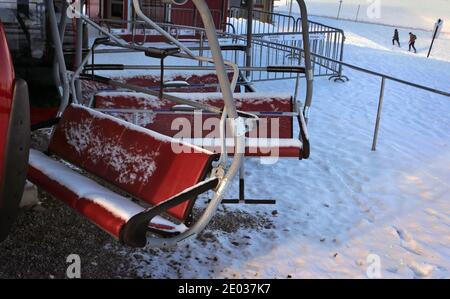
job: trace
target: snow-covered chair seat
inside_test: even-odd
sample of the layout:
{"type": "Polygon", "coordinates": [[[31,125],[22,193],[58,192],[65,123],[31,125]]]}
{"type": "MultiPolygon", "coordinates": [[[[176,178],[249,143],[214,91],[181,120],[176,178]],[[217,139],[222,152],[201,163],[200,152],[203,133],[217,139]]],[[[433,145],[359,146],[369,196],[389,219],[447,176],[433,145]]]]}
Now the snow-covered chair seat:
{"type": "MultiPolygon", "coordinates": [[[[125,120],[168,136],[187,138],[188,142],[192,142],[197,145],[216,152],[220,150],[220,140],[218,132],[219,115],[204,113],[200,116],[196,116],[191,112],[184,112],[173,102],[141,93],[118,91],[104,91],[96,94],[91,104],[93,108],[108,113],[125,120]],[[180,134],[180,127],[177,122],[183,127],[183,121],[188,121],[191,129],[186,136],[180,134]],[[195,123],[200,117],[201,125],[195,123]]],[[[294,138],[294,120],[299,120],[294,116],[295,110],[294,100],[291,95],[279,93],[255,93],[234,93],[237,109],[244,112],[255,113],[259,116],[258,125],[251,131],[247,133],[246,156],[270,156],[276,154],[280,157],[286,157],[303,158],[303,145],[299,138],[294,138]]],[[[176,96],[200,102],[220,108],[224,106],[223,98],[221,93],[169,93],[176,96]]],[[[229,148],[228,153],[233,154],[234,141],[230,137],[227,143],[229,148]]]]}
{"type": "Polygon", "coordinates": [[[79,105],[71,105],[65,111],[52,137],[49,147],[49,152],[67,162],[62,163],[40,152],[33,150],[30,155],[28,179],[62,201],[122,242],[131,246],[145,246],[143,239],[147,230],[156,231],[161,234],[182,232],[189,223],[193,204],[197,195],[213,188],[217,185],[217,179],[203,180],[210,171],[212,162],[217,157],[214,153],[195,146],[180,142],[174,139],[79,105]],[[162,217],[152,217],[152,222],[136,229],[136,222],[139,217],[151,210],[151,207],[176,197],[179,203],[164,212],[172,219],[181,224],[175,224],[162,217]],[[95,177],[96,181],[80,174],[80,169],[95,177]],[[114,192],[101,185],[113,185],[114,192]],[[105,184],[96,183],[97,179],[105,184]],[[126,197],[131,196],[134,201],[126,197]]]}

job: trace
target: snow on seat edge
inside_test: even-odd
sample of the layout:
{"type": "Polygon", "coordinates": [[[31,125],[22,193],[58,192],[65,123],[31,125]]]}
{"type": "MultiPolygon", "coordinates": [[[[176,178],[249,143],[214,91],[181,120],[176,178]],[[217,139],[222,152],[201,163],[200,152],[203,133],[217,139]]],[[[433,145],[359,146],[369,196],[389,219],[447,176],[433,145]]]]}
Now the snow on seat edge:
{"type": "MultiPolygon", "coordinates": [[[[114,238],[119,239],[121,229],[132,217],[144,211],[144,208],[128,199],[111,191],[88,178],[71,169],[71,168],[36,150],[30,149],[28,179],[65,203],[78,212],[86,216],[92,222],[113,236],[114,238]]],[[[151,225],[160,229],[164,229],[170,232],[184,232],[188,228],[183,224],[175,224],[164,218],[157,216],[152,221],[151,225]]]]}

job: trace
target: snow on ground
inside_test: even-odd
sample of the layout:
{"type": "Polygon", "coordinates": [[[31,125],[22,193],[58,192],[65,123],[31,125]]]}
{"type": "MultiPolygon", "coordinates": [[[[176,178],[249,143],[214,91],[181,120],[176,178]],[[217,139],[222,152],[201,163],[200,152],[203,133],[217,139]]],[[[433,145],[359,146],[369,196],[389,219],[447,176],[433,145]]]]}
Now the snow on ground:
{"type": "MultiPolygon", "coordinates": [[[[391,0],[387,1],[373,0],[346,0],[342,2],[340,14],[341,19],[355,20],[357,16],[358,21],[399,26],[410,28],[419,28],[431,31],[434,27],[435,22],[440,18],[444,20],[444,27],[443,31],[450,33],[450,3],[446,0],[430,0],[426,1],[420,0],[391,0]]],[[[314,15],[336,18],[338,14],[340,0],[306,0],[309,14],[314,15]]],[[[275,0],[275,11],[287,14],[289,11],[289,6],[290,0],[275,0]]],[[[292,7],[294,13],[299,11],[298,5],[295,0],[292,7]]]]}
{"type": "MultiPolygon", "coordinates": [[[[312,155],[309,161],[283,160],[272,166],[262,165],[258,159],[249,160],[246,167],[248,197],[253,198],[276,198],[277,206],[227,206],[219,211],[216,220],[227,216],[239,229],[227,232],[218,225],[211,226],[205,235],[182,246],[168,250],[122,250],[123,254],[128,256],[141,275],[154,277],[215,278],[364,278],[379,258],[381,275],[385,278],[450,278],[450,99],[391,82],[387,82],[378,150],[372,153],[370,149],[380,84],[379,78],[345,69],[345,73],[352,80],[344,84],[331,82],[324,78],[315,80],[314,105],[310,125],[312,155]],[[240,216],[244,211],[263,221],[263,225],[247,226],[240,216]]],[[[450,91],[450,39],[439,40],[432,59],[425,59],[428,32],[417,31],[419,54],[408,53],[404,46],[399,49],[391,45],[392,28],[386,26],[356,23],[317,18],[321,22],[343,28],[347,34],[345,60],[350,63],[446,91],[450,91]]],[[[256,89],[261,92],[287,91],[293,89],[294,81],[256,83],[256,89]]],[[[236,195],[237,187],[236,181],[230,193],[236,195]]],[[[406,32],[400,31],[404,45],[406,37],[406,32]]]]}

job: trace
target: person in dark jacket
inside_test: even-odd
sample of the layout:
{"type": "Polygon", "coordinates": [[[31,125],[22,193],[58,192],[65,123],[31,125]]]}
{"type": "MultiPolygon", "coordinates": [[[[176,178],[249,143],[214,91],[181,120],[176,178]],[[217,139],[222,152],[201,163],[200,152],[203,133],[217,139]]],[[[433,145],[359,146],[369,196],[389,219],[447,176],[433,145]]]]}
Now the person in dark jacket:
{"type": "Polygon", "coordinates": [[[415,43],[417,39],[417,36],[410,32],[409,35],[410,39],[409,40],[409,50],[410,52],[412,48],[416,54],[417,52],[417,51],[415,47],[415,43]]]}
{"type": "Polygon", "coordinates": [[[397,29],[395,29],[393,39],[392,38],[392,43],[394,46],[396,41],[398,45],[400,47],[401,47],[399,39],[399,33],[397,29]]]}

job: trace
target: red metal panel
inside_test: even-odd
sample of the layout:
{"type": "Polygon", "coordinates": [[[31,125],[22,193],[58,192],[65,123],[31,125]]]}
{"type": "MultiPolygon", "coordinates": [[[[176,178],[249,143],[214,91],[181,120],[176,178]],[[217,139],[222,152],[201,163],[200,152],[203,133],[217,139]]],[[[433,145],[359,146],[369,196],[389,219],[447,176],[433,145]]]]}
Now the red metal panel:
{"type": "MultiPolygon", "coordinates": [[[[184,147],[180,148],[181,153],[174,153],[174,144],[169,142],[162,142],[149,138],[143,133],[136,131],[127,131],[122,137],[120,141],[123,145],[130,149],[131,155],[140,156],[150,153],[155,153],[153,174],[147,181],[143,181],[138,188],[132,188],[132,184],[118,184],[121,188],[154,205],[159,203],[175,195],[196,184],[203,179],[205,169],[209,168],[210,156],[204,153],[192,152],[192,148],[184,147]]],[[[191,202],[187,201],[168,211],[170,214],[180,220],[185,219],[188,208],[191,202]]]]}
{"type": "Polygon", "coordinates": [[[87,15],[92,18],[100,18],[102,17],[100,9],[100,0],[88,0],[87,2],[86,0],[87,8],[87,15]]]}
{"type": "MultiPolygon", "coordinates": [[[[301,157],[302,150],[302,146],[280,146],[276,144],[272,144],[264,145],[264,143],[260,143],[257,147],[252,147],[246,146],[245,153],[245,157],[280,157],[297,158],[301,157]]],[[[211,151],[216,153],[220,153],[220,147],[218,146],[215,147],[205,146],[205,148],[211,151]]],[[[234,154],[234,147],[227,147],[227,154],[234,154]]]]}
{"type": "MultiPolygon", "coordinates": [[[[222,24],[226,22],[227,14],[228,0],[224,0],[220,1],[216,0],[205,0],[212,14],[216,29],[222,29],[222,24]]],[[[173,6],[178,7],[186,9],[191,9],[193,14],[192,18],[187,20],[183,18],[183,14],[174,10],[172,13],[172,22],[176,24],[185,25],[191,26],[204,27],[201,18],[196,9],[192,1],[188,1],[185,5],[179,6],[173,6]]]]}
{"type": "MultiPolygon", "coordinates": [[[[149,134],[148,131],[139,129],[98,114],[92,114],[91,110],[78,106],[70,106],[66,110],[56,130],[49,147],[51,151],[64,159],[117,186],[132,195],[154,205],[177,194],[199,182],[203,177],[205,168],[210,164],[211,154],[204,152],[192,152],[192,148],[188,147],[182,148],[187,152],[175,153],[176,144],[172,143],[168,137],[149,134]]],[[[169,210],[170,214],[180,220],[184,220],[187,214],[190,201],[169,210]]]]}
{"type": "MultiPolygon", "coordinates": [[[[221,116],[213,116],[203,115],[202,125],[203,129],[199,136],[194,135],[194,119],[192,115],[175,113],[170,115],[165,113],[152,116],[152,122],[145,121],[145,115],[139,116],[138,124],[150,129],[169,136],[173,136],[179,132],[179,129],[172,130],[172,123],[177,119],[185,118],[191,123],[191,136],[182,136],[187,138],[204,137],[209,135],[212,132],[204,127],[207,122],[218,123],[221,116]]],[[[137,96],[122,96],[116,93],[109,96],[107,94],[97,95],[95,98],[95,108],[139,109],[168,110],[172,108],[177,104],[164,100],[145,101],[137,96]]],[[[265,138],[293,138],[293,120],[292,116],[261,115],[260,127],[249,133],[247,136],[265,138]]],[[[292,97],[274,97],[269,100],[260,98],[256,94],[253,98],[250,94],[246,94],[246,98],[236,98],[236,104],[238,109],[242,111],[253,112],[292,112],[293,106],[292,97]]],[[[223,99],[219,95],[213,96],[205,94],[205,99],[201,101],[212,106],[223,108],[224,104],[223,99]]],[[[129,114],[117,114],[117,116],[133,123],[133,115],[129,114]]],[[[193,98],[198,95],[197,93],[193,98]]]]}
{"type": "Polygon", "coordinates": [[[53,108],[31,108],[30,112],[31,116],[31,125],[33,125],[46,121],[55,117],[58,111],[57,107],[53,108]]]}
{"type": "MultiPolygon", "coordinates": [[[[215,73],[209,73],[211,74],[197,75],[195,74],[179,75],[171,77],[170,81],[185,81],[191,85],[188,87],[171,89],[172,92],[217,92],[217,86],[210,86],[207,84],[218,84],[218,80],[215,73]]],[[[160,81],[159,76],[151,75],[144,75],[140,76],[136,76],[124,78],[112,78],[127,83],[145,87],[159,89],[160,81]]],[[[89,99],[100,90],[104,90],[110,88],[107,85],[91,81],[83,81],[83,99],[89,99]]],[[[239,86],[234,92],[240,92],[239,86]]],[[[229,75],[230,81],[232,77],[231,72],[229,75]]],[[[169,78],[165,79],[169,80],[169,78]]]]}
{"type": "MultiPolygon", "coordinates": [[[[189,75],[178,75],[171,78],[171,81],[185,81],[191,85],[191,86],[185,88],[171,89],[172,92],[176,91],[199,92],[213,92],[217,91],[217,86],[207,86],[209,85],[218,84],[218,79],[215,73],[200,75],[193,74],[189,75]]],[[[160,87],[160,78],[153,76],[138,76],[134,77],[124,78],[125,83],[146,87],[160,87]]],[[[232,79],[232,75],[230,72],[228,75],[230,80],[232,79]]]]}
{"type": "Polygon", "coordinates": [[[126,221],[117,217],[103,207],[87,199],[79,198],[77,194],[72,191],[58,182],[50,178],[34,167],[30,166],[28,173],[28,179],[33,183],[39,186],[57,198],[63,201],[73,209],[89,218],[94,223],[109,233],[117,239],[118,239],[122,228],[126,221]]]}
{"type": "Polygon", "coordinates": [[[3,26],[0,21],[0,182],[3,181],[2,176],[3,176],[4,160],[7,134],[8,130],[10,117],[14,86],[14,79],[15,77],[13,65],[8,46],[3,26]]]}

